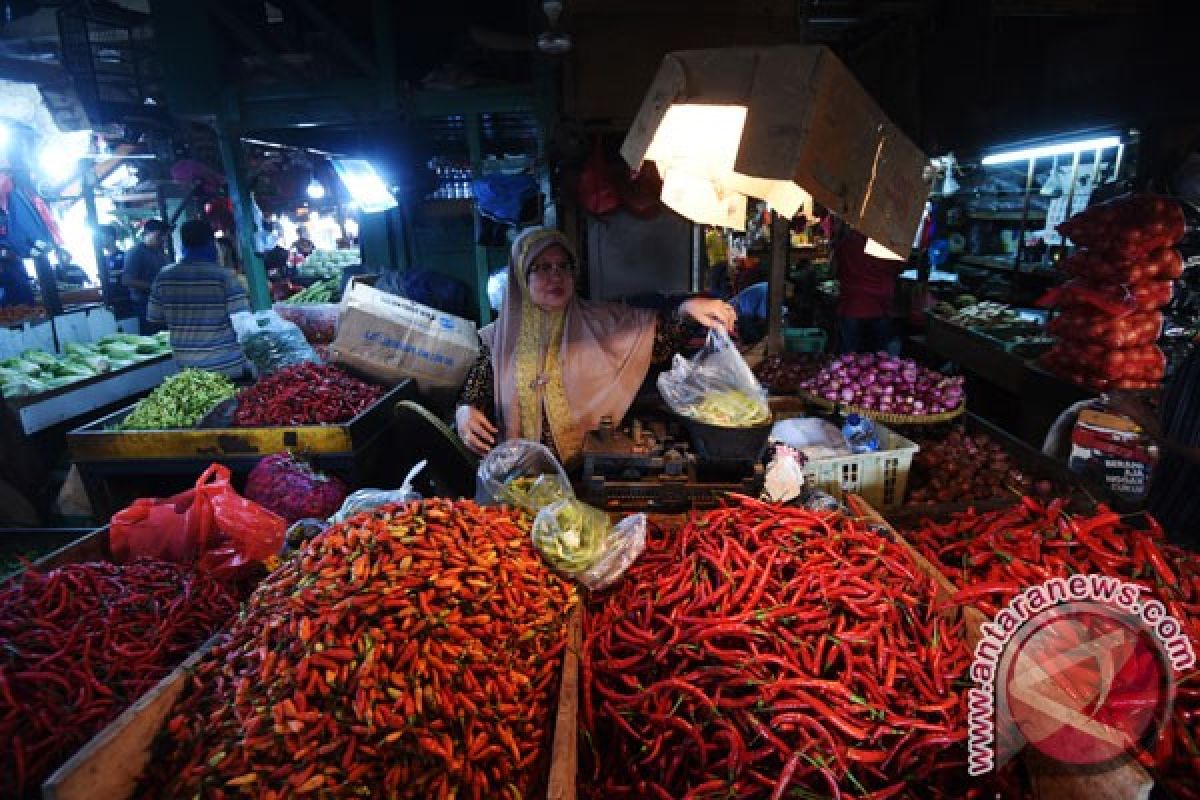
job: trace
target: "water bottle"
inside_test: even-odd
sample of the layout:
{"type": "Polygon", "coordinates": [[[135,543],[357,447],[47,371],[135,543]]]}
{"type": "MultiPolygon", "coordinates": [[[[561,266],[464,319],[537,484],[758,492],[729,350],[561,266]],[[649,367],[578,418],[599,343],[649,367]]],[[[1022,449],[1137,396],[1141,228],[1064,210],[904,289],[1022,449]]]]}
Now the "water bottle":
{"type": "Polygon", "coordinates": [[[877,451],[879,447],[879,443],[875,428],[871,420],[856,413],[851,413],[846,418],[842,431],[846,442],[853,453],[858,454],[877,451]]]}

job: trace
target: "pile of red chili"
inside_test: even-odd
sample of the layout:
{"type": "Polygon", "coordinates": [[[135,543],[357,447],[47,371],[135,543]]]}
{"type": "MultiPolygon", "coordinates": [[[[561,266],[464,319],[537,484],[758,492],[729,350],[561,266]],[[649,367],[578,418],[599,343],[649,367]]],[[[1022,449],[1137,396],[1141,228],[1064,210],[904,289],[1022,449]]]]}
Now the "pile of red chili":
{"type": "MultiPolygon", "coordinates": [[[[954,600],[977,607],[990,619],[1019,592],[1052,578],[1083,574],[1106,575],[1139,584],[1146,590],[1145,595],[1159,599],[1190,635],[1193,648],[1200,650],[1200,555],[1166,544],[1161,530],[1150,516],[1143,517],[1145,529],[1135,528],[1116,513],[1101,506],[1092,514],[1068,514],[1061,499],[1044,503],[1027,498],[1010,509],[981,513],[970,511],[958,514],[939,524],[928,520],[904,535],[960,589],[954,600]]],[[[1200,719],[1200,671],[1177,677],[1174,713],[1153,750],[1140,753],[1142,763],[1158,773],[1177,797],[1200,800],[1200,737],[1195,732],[1200,719]]]]}
{"type": "Polygon", "coordinates": [[[0,590],[0,741],[7,743],[0,750],[0,797],[13,798],[40,796],[40,783],[57,767],[224,624],[236,608],[236,602],[214,579],[165,562],[143,559],[127,565],[92,563],[68,565],[44,574],[30,570],[0,590]]]}
{"type": "Polygon", "coordinates": [[[374,404],[384,393],[383,389],[354,377],[337,367],[305,362],[283,368],[239,393],[234,420],[236,425],[246,427],[335,424],[347,422],[374,404]]]}
{"type": "Polygon", "coordinates": [[[168,720],[162,752],[142,786],[142,797],[256,797],[264,800],[310,794],[317,796],[517,799],[532,796],[544,772],[548,727],[559,680],[573,590],[545,566],[530,542],[528,519],[515,511],[439,499],[361,513],[319,535],[262,583],[228,637],[197,669],[191,686],[168,720]]]}
{"type": "Polygon", "coordinates": [[[588,608],[583,659],[583,722],[591,744],[593,773],[582,778],[593,798],[770,798],[849,795],[885,798],[916,790],[924,797],[963,796],[963,788],[938,789],[965,776],[965,721],[958,681],[968,665],[961,623],[937,613],[933,580],[921,573],[900,547],[841,513],[816,513],[739,499],[736,505],[696,517],[678,530],[654,531],[646,551],[616,590],[588,608]]]}

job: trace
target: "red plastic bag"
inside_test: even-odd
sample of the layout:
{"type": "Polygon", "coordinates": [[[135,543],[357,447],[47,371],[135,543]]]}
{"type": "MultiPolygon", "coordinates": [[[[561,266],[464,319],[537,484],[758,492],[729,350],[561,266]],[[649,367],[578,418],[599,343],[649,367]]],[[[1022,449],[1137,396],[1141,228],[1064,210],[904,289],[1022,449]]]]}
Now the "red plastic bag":
{"type": "Polygon", "coordinates": [[[578,200],[584,210],[595,215],[609,214],[619,208],[621,204],[618,185],[614,179],[614,173],[606,158],[601,139],[597,136],[593,150],[581,173],[578,186],[578,200]]]}
{"type": "Polygon", "coordinates": [[[282,518],[237,494],[230,483],[231,471],[219,464],[212,464],[199,478],[194,488],[166,499],[141,498],[112,517],[110,525],[110,544],[115,560],[122,563],[141,557],[152,557],[183,564],[195,563],[223,578],[236,578],[242,569],[280,553],[284,544],[286,524],[282,518]]]}
{"type": "Polygon", "coordinates": [[[176,563],[189,563],[194,561],[199,551],[198,518],[190,513],[196,495],[194,488],[166,499],[138,498],[132,505],[114,514],[110,522],[110,546],[114,559],[119,563],[126,563],[141,557],[151,557],[176,563]]]}
{"type": "Polygon", "coordinates": [[[194,510],[199,516],[199,538],[204,543],[199,561],[200,566],[224,577],[232,577],[245,567],[253,565],[281,552],[285,539],[287,524],[283,518],[238,494],[232,487],[230,470],[222,465],[213,463],[200,477],[196,484],[194,510]]]}
{"type": "Polygon", "coordinates": [[[638,173],[629,175],[620,188],[620,195],[625,209],[634,215],[644,219],[653,219],[663,210],[660,200],[662,181],[653,162],[645,162],[638,173]]]}

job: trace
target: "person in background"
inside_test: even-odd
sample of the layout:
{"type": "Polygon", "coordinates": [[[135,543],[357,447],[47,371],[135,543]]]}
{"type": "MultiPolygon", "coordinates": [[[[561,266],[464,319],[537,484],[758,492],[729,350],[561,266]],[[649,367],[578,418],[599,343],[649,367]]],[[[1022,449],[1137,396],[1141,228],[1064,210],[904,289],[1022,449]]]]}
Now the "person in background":
{"type": "Polygon", "coordinates": [[[629,409],[652,364],[667,364],[684,336],[684,315],[707,327],[733,330],[737,315],[730,304],[708,297],[691,297],[679,305],[656,312],[614,303],[595,303],[576,297],[576,261],[565,235],[551,228],[530,228],[513,242],[506,292],[497,321],[480,330],[482,346],[461,393],[455,419],[458,434],[469,450],[482,456],[501,440],[521,438],[544,442],[569,470],[578,465],[584,434],[597,428],[603,415],[619,421],[629,409]]]}
{"type": "Polygon", "coordinates": [[[32,284],[22,259],[18,258],[15,251],[0,245],[0,306],[33,305],[36,299],[32,284]]]}
{"type": "Polygon", "coordinates": [[[140,333],[149,333],[151,324],[147,318],[147,305],[152,284],[160,271],[167,263],[165,248],[166,238],[169,234],[170,228],[164,221],[157,219],[150,219],[143,225],[139,240],[125,255],[125,261],[121,284],[128,290],[138,317],[140,333]]]}
{"type": "Polygon", "coordinates": [[[235,274],[243,290],[248,293],[248,283],[237,258],[236,251],[233,241],[228,236],[216,236],[215,241],[217,247],[218,263],[235,274]]]}
{"type": "Polygon", "coordinates": [[[120,249],[117,227],[111,224],[104,224],[97,227],[96,234],[103,257],[102,281],[107,281],[104,290],[106,299],[120,317],[130,304],[129,292],[122,285],[125,253],[120,249]]]}
{"type": "Polygon", "coordinates": [[[838,311],[842,353],[887,351],[891,338],[890,320],[897,277],[906,266],[904,261],[884,259],[866,254],[867,237],[839,221],[841,230],[836,233],[832,256],[833,268],[839,283],[839,300],[838,311]]]}
{"type": "Polygon", "coordinates": [[[1147,506],[1150,513],[1163,527],[1169,539],[1188,548],[1200,550],[1200,422],[1200,337],[1196,338],[1188,355],[1164,389],[1158,414],[1140,394],[1123,391],[1111,392],[1106,399],[1108,407],[1132,419],[1160,446],[1161,456],[1152,474],[1147,506]]]}
{"type": "Polygon", "coordinates": [[[72,254],[64,248],[57,248],[56,255],[55,277],[58,283],[75,288],[88,285],[91,281],[90,277],[82,267],[74,263],[72,254]]]}
{"type": "Polygon", "coordinates": [[[234,379],[242,377],[248,366],[238,342],[230,318],[232,314],[250,310],[247,296],[233,271],[219,264],[217,247],[211,226],[205,220],[191,220],[183,225],[181,232],[183,259],[163,269],[154,281],[147,307],[147,317],[151,323],[164,323],[169,331],[175,359],[181,367],[191,367],[220,372],[234,379]]]}
{"type": "Polygon", "coordinates": [[[738,316],[738,332],[741,343],[745,345],[754,345],[766,336],[769,311],[769,299],[768,282],[762,281],[748,287],[737,294],[732,302],[738,316]]]}
{"type": "Polygon", "coordinates": [[[292,247],[296,254],[304,258],[310,255],[316,248],[315,244],[309,237],[306,226],[299,226],[297,229],[297,238],[292,247]]]}

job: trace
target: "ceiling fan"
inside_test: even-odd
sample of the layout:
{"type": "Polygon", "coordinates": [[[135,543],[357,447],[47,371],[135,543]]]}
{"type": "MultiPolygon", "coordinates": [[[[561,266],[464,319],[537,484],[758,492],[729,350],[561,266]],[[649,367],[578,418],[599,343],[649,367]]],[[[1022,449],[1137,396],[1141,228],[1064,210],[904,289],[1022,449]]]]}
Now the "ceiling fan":
{"type": "Polygon", "coordinates": [[[511,52],[523,52],[535,50],[547,55],[556,56],[563,55],[571,50],[573,43],[571,36],[558,28],[563,8],[563,0],[542,0],[541,7],[549,23],[548,29],[539,34],[532,43],[525,37],[473,27],[470,32],[472,40],[478,45],[491,50],[511,52]]]}

